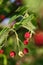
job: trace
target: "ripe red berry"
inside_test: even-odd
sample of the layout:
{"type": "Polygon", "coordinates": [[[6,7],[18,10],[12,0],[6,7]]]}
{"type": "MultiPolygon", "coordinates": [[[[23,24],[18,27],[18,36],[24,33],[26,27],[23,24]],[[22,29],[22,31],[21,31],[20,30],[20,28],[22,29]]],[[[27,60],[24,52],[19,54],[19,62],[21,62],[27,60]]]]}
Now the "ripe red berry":
{"type": "Polygon", "coordinates": [[[3,54],[4,52],[4,50],[0,50],[0,54],[3,54]]]}
{"type": "Polygon", "coordinates": [[[17,54],[13,51],[10,52],[10,57],[13,57],[17,54]]]}
{"type": "Polygon", "coordinates": [[[28,53],[28,49],[26,48],[24,48],[23,53],[26,54],[28,53]]]}
{"type": "Polygon", "coordinates": [[[24,38],[30,38],[30,34],[31,33],[27,32],[24,34],[24,38]]]}
{"type": "Polygon", "coordinates": [[[24,45],[28,45],[28,40],[27,39],[23,41],[24,45]]]}
{"type": "Polygon", "coordinates": [[[2,20],[6,17],[4,15],[1,15],[0,17],[2,20]]]}
{"type": "Polygon", "coordinates": [[[38,32],[34,35],[34,40],[36,44],[36,45],[41,46],[43,45],[43,32],[40,31],[38,32]]]}

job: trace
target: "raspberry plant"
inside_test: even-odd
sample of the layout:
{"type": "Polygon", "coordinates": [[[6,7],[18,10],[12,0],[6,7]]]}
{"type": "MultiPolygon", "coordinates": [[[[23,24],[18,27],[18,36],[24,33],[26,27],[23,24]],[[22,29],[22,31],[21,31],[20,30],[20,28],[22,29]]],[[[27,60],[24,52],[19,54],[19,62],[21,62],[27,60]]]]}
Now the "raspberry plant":
{"type": "MultiPolygon", "coordinates": [[[[41,46],[41,50],[40,52],[40,48],[36,46],[33,38],[36,32],[34,31],[38,31],[36,30],[40,28],[39,27],[37,23],[37,18],[39,17],[40,18],[39,14],[35,14],[37,13],[36,9],[35,10],[34,12],[34,8],[35,7],[31,6],[33,7],[30,6],[30,10],[26,5],[25,6],[21,0],[20,1],[18,0],[14,1],[14,2],[10,0],[6,0],[6,1],[1,0],[0,3],[0,58],[2,61],[0,63],[2,65],[19,65],[18,63],[20,63],[20,65],[22,65],[26,64],[24,65],[31,65],[31,62],[32,64],[33,65],[36,63],[36,65],[41,63],[37,63],[38,59],[37,57],[41,58],[40,57],[40,55],[43,54],[42,48],[43,49],[41,46]],[[26,57],[28,57],[29,55],[30,59],[26,57]],[[27,60],[27,62],[25,58],[29,59],[27,60]],[[33,9],[31,12],[32,7],[33,8],[33,9]],[[24,57],[24,61],[23,59],[24,57]],[[3,60],[3,64],[2,63],[3,60]],[[33,62],[31,61],[35,61],[33,62]],[[5,23],[6,22],[8,23],[5,23]]],[[[32,2],[29,4],[29,5],[32,3],[32,2]]],[[[43,65],[42,63],[41,65],[43,65]]],[[[42,43],[43,45],[43,42],[42,43]]],[[[36,7],[37,8],[36,6],[35,9],[36,7]]]]}

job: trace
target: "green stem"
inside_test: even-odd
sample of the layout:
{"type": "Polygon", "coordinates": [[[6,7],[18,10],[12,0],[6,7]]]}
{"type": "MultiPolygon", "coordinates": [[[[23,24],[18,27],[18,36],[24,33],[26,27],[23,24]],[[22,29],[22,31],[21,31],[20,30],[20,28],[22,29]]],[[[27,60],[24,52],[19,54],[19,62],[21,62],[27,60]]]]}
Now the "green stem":
{"type": "Polygon", "coordinates": [[[11,29],[14,33],[15,32],[16,37],[17,41],[17,43],[18,49],[20,47],[19,42],[19,40],[17,32],[15,30],[11,29]]]}

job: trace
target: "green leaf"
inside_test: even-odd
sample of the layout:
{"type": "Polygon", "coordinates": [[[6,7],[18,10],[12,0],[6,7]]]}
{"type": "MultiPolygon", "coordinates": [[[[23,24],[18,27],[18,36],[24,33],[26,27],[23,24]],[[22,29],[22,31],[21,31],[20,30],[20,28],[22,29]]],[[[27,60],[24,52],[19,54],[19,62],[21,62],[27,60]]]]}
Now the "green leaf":
{"type": "Polygon", "coordinates": [[[31,15],[23,19],[21,23],[24,24],[25,24],[30,21],[34,19],[34,15],[32,13],[31,15]]]}
{"type": "Polygon", "coordinates": [[[8,35],[9,29],[10,28],[6,28],[2,29],[2,31],[0,33],[0,45],[2,45],[2,44],[4,41],[4,39],[5,41],[8,35]]]}
{"type": "Polygon", "coordinates": [[[30,21],[24,25],[22,25],[23,27],[27,29],[33,33],[35,32],[33,31],[37,28],[30,22],[32,21],[30,21]]]}
{"type": "Polygon", "coordinates": [[[37,29],[36,28],[32,23],[31,21],[34,19],[34,15],[33,14],[23,19],[19,22],[13,25],[15,26],[13,28],[17,30],[21,27],[23,27],[27,29],[33,33],[35,32],[33,30],[37,29]]]}
{"type": "Polygon", "coordinates": [[[12,17],[11,18],[9,22],[10,23],[14,21],[16,21],[14,20],[21,16],[22,15],[15,15],[12,17]]]}
{"type": "Polygon", "coordinates": [[[20,13],[18,14],[23,14],[27,12],[28,8],[25,6],[21,6],[15,11],[18,12],[20,13]]]}
{"type": "Polygon", "coordinates": [[[31,15],[22,21],[22,26],[27,29],[33,33],[35,32],[33,30],[37,29],[36,28],[32,23],[33,22],[31,22],[34,18],[33,14],[31,15]]]}
{"type": "Polygon", "coordinates": [[[17,22],[19,23],[14,24],[13,28],[16,30],[18,30],[21,26],[21,22],[17,22]]]}

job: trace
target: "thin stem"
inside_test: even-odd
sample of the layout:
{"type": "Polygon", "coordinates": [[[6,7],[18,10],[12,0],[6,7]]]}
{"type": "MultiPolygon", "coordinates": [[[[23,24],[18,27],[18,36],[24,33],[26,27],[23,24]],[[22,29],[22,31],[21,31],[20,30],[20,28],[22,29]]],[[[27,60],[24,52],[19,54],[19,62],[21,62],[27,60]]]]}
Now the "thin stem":
{"type": "Polygon", "coordinates": [[[16,37],[17,41],[17,43],[18,49],[20,47],[19,42],[19,40],[17,32],[15,30],[11,29],[14,33],[15,32],[16,37]]]}

